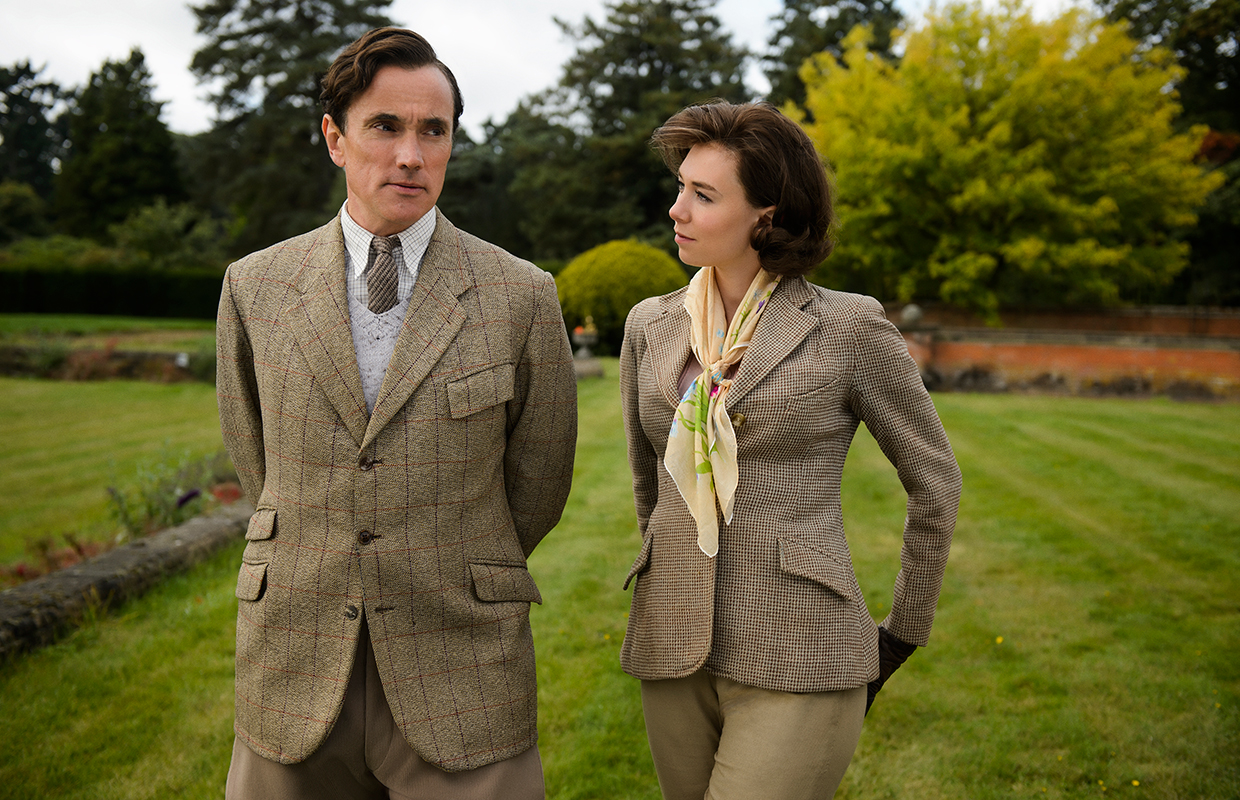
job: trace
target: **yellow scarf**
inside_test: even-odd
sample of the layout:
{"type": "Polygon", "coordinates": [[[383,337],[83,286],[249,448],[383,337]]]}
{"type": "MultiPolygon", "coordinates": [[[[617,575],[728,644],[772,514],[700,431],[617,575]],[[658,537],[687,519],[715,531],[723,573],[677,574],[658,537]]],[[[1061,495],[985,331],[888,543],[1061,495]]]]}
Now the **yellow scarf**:
{"type": "Polygon", "coordinates": [[[725,377],[732,366],[740,362],[747,350],[762,311],[781,277],[759,270],[725,331],[726,312],[711,267],[705,267],[693,276],[683,302],[691,320],[691,348],[703,370],[686,392],[678,407],[671,427],[664,463],[697,523],[699,548],[710,558],[718,553],[718,528],[716,500],[727,524],[731,522],[734,496],[739,480],[735,432],[726,409],[726,400],[732,381],[725,377]]]}

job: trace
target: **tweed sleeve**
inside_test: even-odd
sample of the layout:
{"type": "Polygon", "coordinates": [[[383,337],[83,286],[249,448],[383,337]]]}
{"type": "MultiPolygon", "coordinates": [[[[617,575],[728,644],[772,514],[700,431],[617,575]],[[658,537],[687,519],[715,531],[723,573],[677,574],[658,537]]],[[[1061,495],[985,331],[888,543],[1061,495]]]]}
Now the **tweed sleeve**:
{"type": "Polygon", "coordinates": [[[871,298],[864,299],[854,318],[856,360],[850,403],[895,468],[908,497],[900,560],[891,612],[882,625],[902,641],[922,646],[927,643],[944,574],[961,492],[961,474],[943,426],[900,333],[884,316],[880,304],[871,298]]]}
{"type": "Polygon", "coordinates": [[[640,423],[639,382],[641,377],[639,372],[646,347],[643,328],[649,314],[647,306],[649,300],[632,308],[627,318],[619,362],[619,376],[623,417],[626,435],[628,455],[633,481],[634,500],[639,530],[644,537],[651,513],[657,500],[658,475],[658,456],[640,423]]]}
{"type": "Polygon", "coordinates": [[[233,265],[227,271],[224,279],[217,318],[217,401],[223,439],[247,498],[251,504],[257,505],[265,480],[265,454],[261,411],[252,350],[246,329],[244,317],[237,304],[238,288],[244,285],[237,275],[237,266],[233,265]]]}
{"type": "Polygon", "coordinates": [[[571,486],[577,431],[576,378],[564,324],[553,280],[549,274],[541,273],[544,280],[534,287],[534,311],[526,343],[516,370],[516,395],[519,412],[509,432],[505,458],[506,487],[508,502],[524,553],[528,556],[560,519],[571,486]]]}

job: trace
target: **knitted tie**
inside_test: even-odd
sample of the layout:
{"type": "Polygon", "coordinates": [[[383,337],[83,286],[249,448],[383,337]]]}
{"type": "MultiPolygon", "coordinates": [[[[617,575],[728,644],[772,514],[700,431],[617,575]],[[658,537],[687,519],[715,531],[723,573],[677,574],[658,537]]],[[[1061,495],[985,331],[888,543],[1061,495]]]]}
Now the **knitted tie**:
{"type": "Polygon", "coordinates": [[[393,252],[394,247],[400,246],[399,236],[382,237],[376,236],[372,238],[370,249],[370,264],[367,269],[368,308],[372,313],[381,314],[392,308],[397,303],[397,267],[393,252]]]}

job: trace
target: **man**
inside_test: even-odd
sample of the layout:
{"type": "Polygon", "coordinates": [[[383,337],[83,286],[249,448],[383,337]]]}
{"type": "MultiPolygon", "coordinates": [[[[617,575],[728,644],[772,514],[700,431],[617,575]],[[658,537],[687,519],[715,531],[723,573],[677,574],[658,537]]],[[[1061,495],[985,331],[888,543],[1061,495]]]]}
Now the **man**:
{"type": "Polygon", "coordinates": [[[455,79],[422,36],[386,27],[369,32],[342,52],[323,79],[323,133],[331,159],[344,170],[349,194],[337,219],[229,266],[218,319],[218,395],[224,439],[254,508],[237,587],[236,736],[227,789],[229,798],[328,797],[543,798],[537,742],[535,672],[528,604],[542,601],[525,559],[560,517],[571,479],[576,430],[576,379],[551,276],[454,226],[435,208],[463,106],[455,79]]]}

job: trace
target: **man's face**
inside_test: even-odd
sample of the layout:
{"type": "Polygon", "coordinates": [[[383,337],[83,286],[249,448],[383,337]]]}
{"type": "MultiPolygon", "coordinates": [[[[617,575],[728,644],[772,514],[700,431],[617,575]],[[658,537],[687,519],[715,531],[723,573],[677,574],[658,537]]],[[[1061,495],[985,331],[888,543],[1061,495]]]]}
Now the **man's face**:
{"type": "Polygon", "coordinates": [[[447,79],[434,65],[409,70],[395,65],[381,68],[366,91],[354,100],[347,110],[346,130],[342,130],[330,116],[324,115],[322,129],[333,162],[345,170],[348,193],[347,210],[354,221],[374,235],[389,236],[407,228],[434,207],[442,189],[452,146],[453,95],[447,79]]]}

